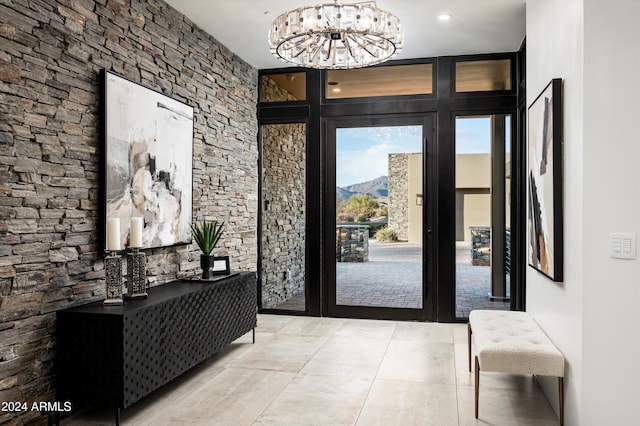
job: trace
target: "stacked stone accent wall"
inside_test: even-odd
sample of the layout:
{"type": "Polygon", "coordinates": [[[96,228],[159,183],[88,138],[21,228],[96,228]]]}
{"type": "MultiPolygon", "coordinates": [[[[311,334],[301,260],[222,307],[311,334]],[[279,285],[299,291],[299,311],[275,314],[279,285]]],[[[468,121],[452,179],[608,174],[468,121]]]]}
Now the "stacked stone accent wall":
{"type": "Polygon", "coordinates": [[[491,226],[478,226],[469,228],[471,243],[470,247],[471,263],[474,266],[491,266],[491,226]]]}
{"type": "Polygon", "coordinates": [[[271,124],[262,126],[262,157],[263,161],[262,194],[263,205],[262,222],[262,308],[273,308],[292,297],[305,292],[305,257],[306,151],[306,125],[302,123],[292,124],[271,124]]]}
{"type": "Polygon", "coordinates": [[[408,201],[409,197],[409,154],[400,153],[398,154],[389,154],[388,161],[388,193],[389,203],[388,210],[389,214],[388,219],[388,227],[396,232],[399,240],[408,241],[409,213],[408,201]]]}
{"type": "Polygon", "coordinates": [[[367,225],[338,225],[336,228],[336,262],[368,262],[369,246],[369,241],[370,227],[367,225]]]}
{"type": "MultiPolygon", "coordinates": [[[[55,378],[53,367],[55,348],[55,311],[104,298],[104,275],[102,254],[98,252],[101,160],[99,69],[106,68],[194,107],[194,171],[193,218],[226,220],[227,224],[219,254],[230,254],[232,270],[255,270],[257,253],[256,225],[257,209],[257,71],[161,0],[13,0],[0,2],[0,297],[0,401],[55,402],[55,378]]],[[[147,251],[147,276],[152,286],[199,273],[199,252],[195,244],[147,251]]],[[[0,412],[0,424],[48,423],[45,414],[29,411],[17,413],[0,412]]]]}

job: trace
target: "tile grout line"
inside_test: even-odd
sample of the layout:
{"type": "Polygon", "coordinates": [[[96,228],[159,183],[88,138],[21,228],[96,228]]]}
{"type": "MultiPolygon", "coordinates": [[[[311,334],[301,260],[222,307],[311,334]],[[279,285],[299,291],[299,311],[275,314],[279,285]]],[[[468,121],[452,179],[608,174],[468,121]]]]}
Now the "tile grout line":
{"type": "Polygon", "coordinates": [[[360,418],[363,410],[369,398],[372,389],[375,383],[381,367],[384,361],[388,351],[390,344],[393,339],[393,337],[397,331],[398,323],[394,321],[394,328],[393,332],[388,340],[384,353],[381,359],[375,374],[372,380],[363,403],[359,411],[355,421],[354,426],[357,425],[360,418]]]}
{"type": "Polygon", "coordinates": [[[457,366],[456,349],[456,340],[455,331],[454,327],[451,327],[453,346],[452,344],[453,356],[453,361],[455,376],[455,386],[456,402],[457,424],[460,426],[461,421],[460,406],[460,401],[458,389],[459,379],[458,373],[459,373],[457,366]]]}
{"type": "MultiPolygon", "coordinates": [[[[295,373],[293,376],[282,389],[260,413],[252,422],[251,424],[254,425],[282,394],[293,381],[299,377],[301,372],[305,367],[308,363],[320,350],[336,332],[337,329],[327,336],[308,336],[311,337],[324,337],[324,341],[317,349],[304,363],[295,373]]],[[[284,327],[283,325],[274,335],[279,333],[284,327]]],[[[325,317],[318,317],[321,322],[323,318],[327,318],[325,317]]]]}

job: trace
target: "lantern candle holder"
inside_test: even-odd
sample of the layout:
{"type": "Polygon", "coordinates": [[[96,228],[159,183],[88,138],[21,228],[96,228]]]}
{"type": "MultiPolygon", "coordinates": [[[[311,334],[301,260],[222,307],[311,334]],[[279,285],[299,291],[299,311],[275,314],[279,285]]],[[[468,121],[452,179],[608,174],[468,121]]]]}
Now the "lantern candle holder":
{"type": "Polygon", "coordinates": [[[127,297],[132,299],[139,298],[145,298],[148,296],[146,292],[146,256],[139,248],[135,247],[127,254],[127,269],[128,273],[127,286],[127,297]]]}
{"type": "Polygon", "coordinates": [[[107,250],[106,255],[104,260],[105,274],[106,298],[103,303],[105,305],[123,305],[122,282],[122,256],[116,251],[107,250]]]}

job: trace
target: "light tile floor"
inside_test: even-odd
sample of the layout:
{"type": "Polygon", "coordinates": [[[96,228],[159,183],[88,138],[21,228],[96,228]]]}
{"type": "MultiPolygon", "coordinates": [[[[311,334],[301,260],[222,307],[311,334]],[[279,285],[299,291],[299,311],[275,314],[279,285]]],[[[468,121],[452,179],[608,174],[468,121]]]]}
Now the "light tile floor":
{"type": "MultiPolygon", "coordinates": [[[[474,419],[473,374],[467,371],[466,325],[266,315],[259,315],[255,344],[251,344],[251,333],[244,336],[210,359],[123,412],[121,419],[123,425],[359,425],[441,425],[558,425],[557,417],[534,379],[530,376],[482,373],[480,393],[480,419],[474,419]]],[[[113,412],[90,408],[62,421],[63,426],[113,425],[113,412]]]]}

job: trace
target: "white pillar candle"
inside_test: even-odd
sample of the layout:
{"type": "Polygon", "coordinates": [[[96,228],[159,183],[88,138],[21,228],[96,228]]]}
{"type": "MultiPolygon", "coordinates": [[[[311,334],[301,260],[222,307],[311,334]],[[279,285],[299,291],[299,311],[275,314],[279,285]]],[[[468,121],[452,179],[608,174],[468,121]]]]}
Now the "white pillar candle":
{"type": "Polygon", "coordinates": [[[132,217],[130,227],[130,248],[142,248],[142,240],[143,218],[141,217],[132,217]]]}
{"type": "Polygon", "coordinates": [[[106,250],[113,251],[121,250],[120,241],[120,218],[111,218],[107,220],[107,224],[106,228],[107,232],[106,250]]]}

